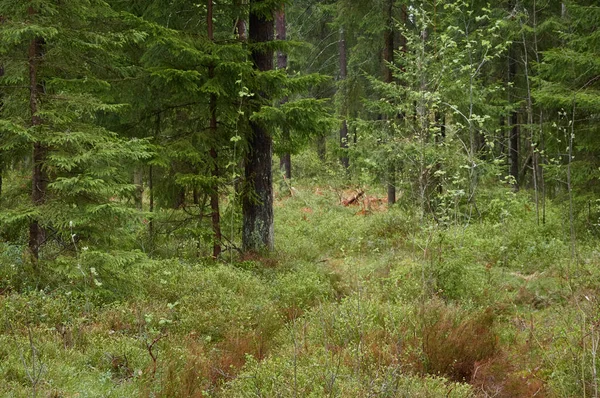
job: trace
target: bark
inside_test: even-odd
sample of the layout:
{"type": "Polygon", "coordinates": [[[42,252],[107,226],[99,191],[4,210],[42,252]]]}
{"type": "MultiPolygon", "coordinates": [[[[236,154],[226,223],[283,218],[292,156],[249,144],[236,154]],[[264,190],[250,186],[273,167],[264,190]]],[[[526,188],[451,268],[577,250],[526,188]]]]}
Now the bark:
{"type": "MultiPolygon", "coordinates": [[[[282,133],[282,139],[285,149],[280,159],[280,168],[284,173],[286,179],[291,179],[291,155],[289,150],[290,140],[290,130],[284,125],[282,133]]],[[[282,4],[280,9],[276,12],[275,19],[277,40],[286,41],[286,21],[284,4],[282,4]]],[[[287,69],[288,61],[286,52],[278,51],[277,56],[277,65],[278,69],[287,69]]],[[[280,102],[283,104],[287,102],[287,97],[280,102]]]]}
{"type": "MultiPolygon", "coordinates": [[[[242,246],[244,251],[252,251],[273,250],[274,246],[273,219],[273,198],[272,175],[271,169],[272,165],[272,138],[264,126],[259,123],[250,121],[251,135],[248,141],[249,150],[245,162],[245,176],[247,187],[242,203],[243,219],[242,246]]],[[[274,30],[273,21],[256,12],[253,5],[262,5],[264,0],[250,1],[249,28],[249,38],[250,44],[272,42],[274,30]]],[[[251,54],[255,69],[259,71],[273,70],[273,51],[266,48],[258,49],[254,47],[251,54]]],[[[258,98],[267,99],[267,93],[257,93],[258,98]]]]}
{"type": "MultiPolygon", "coordinates": [[[[42,54],[43,39],[39,38],[35,38],[30,41],[28,53],[29,84],[30,94],[29,98],[30,118],[30,122],[32,127],[40,126],[43,122],[38,114],[38,104],[43,88],[41,84],[38,80],[38,72],[42,54]]],[[[45,168],[45,164],[48,152],[48,149],[44,143],[38,141],[33,144],[32,163],[33,163],[32,180],[32,194],[31,198],[34,206],[40,206],[45,202],[47,193],[48,177],[45,168]]],[[[36,218],[30,222],[29,229],[29,237],[28,248],[35,264],[39,257],[39,251],[45,240],[45,228],[40,224],[40,220],[36,218]]],[[[35,11],[30,7],[28,11],[30,15],[34,15],[35,11]]]]}
{"type": "MultiPolygon", "coordinates": [[[[348,170],[349,164],[349,159],[347,155],[348,143],[348,128],[346,118],[346,106],[347,98],[344,98],[343,103],[344,103],[343,108],[341,111],[343,119],[341,128],[340,129],[340,146],[343,152],[340,161],[344,168],[348,170]]],[[[340,81],[345,81],[347,77],[347,51],[344,28],[340,28],[339,47],[340,78],[340,81]]],[[[344,93],[345,97],[348,93],[344,93]]]]}
{"type": "MultiPolygon", "coordinates": [[[[211,174],[213,183],[210,195],[211,217],[213,236],[213,258],[218,258],[221,253],[221,244],[222,238],[220,222],[219,189],[219,179],[220,175],[219,164],[219,159],[217,149],[213,146],[210,150],[210,156],[212,161],[211,174]]],[[[217,142],[217,94],[211,93],[209,97],[210,129],[213,141],[217,142]]],[[[208,38],[211,42],[214,41],[213,12],[213,0],[208,0],[207,9],[207,16],[208,38]]],[[[215,75],[215,66],[212,60],[208,71],[209,79],[214,79],[215,75]]]]}

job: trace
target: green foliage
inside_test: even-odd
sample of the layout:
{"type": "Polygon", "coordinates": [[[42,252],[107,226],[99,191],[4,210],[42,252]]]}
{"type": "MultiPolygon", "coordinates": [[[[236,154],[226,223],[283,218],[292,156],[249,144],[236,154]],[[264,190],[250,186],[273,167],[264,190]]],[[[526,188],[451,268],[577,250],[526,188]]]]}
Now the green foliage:
{"type": "Polygon", "coordinates": [[[597,247],[600,206],[597,197],[598,33],[598,7],[588,0],[553,2],[547,0],[489,4],[480,1],[420,2],[295,1],[286,4],[290,41],[246,44],[236,30],[250,9],[270,19],[281,1],[213,2],[213,39],[209,40],[207,3],[186,1],[6,1],[0,2],[0,378],[1,396],[215,396],[332,396],[433,397],[597,395],[598,299],[600,260],[597,247]],[[239,252],[243,158],[250,152],[251,123],[261,123],[273,138],[276,152],[294,154],[294,180],[275,177],[276,251],[266,256],[239,252]],[[288,70],[254,71],[249,55],[256,49],[283,50],[290,56],[288,70]],[[519,176],[508,176],[508,131],[512,131],[513,113],[519,117],[519,176]],[[42,200],[32,200],[33,147],[45,149],[40,164],[48,182],[42,200]],[[47,232],[38,262],[28,256],[28,225],[39,222],[47,232]],[[391,181],[394,170],[398,204],[388,207],[378,183],[391,181]],[[383,62],[384,33],[392,30],[396,44],[393,64],[383,62]],[[210,196],[219,202],[223,238],[216,242],[210,196]],[[348,120],[350,150],[337,148],[340,119],[348,120]],[[346,40],[348,74],[340,80],[339,39],[346,40]],[[328,152],[308,150],[311,141],[325,138],[328,152]],[[227,254],[209,260],[214,242],[227,254]],[[337,163],[340,155],[351,157],[348,170],[337,163]],[[395,81],[381,81],[386,68],[391,68],[395,81]],[[517,62],[510,72],[508,58],[517,62]]]}

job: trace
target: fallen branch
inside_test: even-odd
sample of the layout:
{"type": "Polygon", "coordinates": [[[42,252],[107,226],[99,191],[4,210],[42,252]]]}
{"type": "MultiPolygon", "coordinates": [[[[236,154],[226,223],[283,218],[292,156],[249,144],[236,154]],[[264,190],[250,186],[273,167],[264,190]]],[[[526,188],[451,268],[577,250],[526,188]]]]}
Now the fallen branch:
{"type": "Polygon", "coordinates": [[[349,206],[357,203],[360,198],[364,195],[364,191],[363,190],[359,190],[355,195],[348,199],[342,200],[342,204],[345,206],[349,206]]]}

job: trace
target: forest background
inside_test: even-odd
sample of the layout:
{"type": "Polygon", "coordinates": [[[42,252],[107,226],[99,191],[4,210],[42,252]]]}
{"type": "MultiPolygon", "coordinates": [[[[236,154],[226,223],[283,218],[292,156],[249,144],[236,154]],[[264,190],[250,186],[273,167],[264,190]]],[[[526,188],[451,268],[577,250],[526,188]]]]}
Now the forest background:
{"type": "Polygon", "coordinates": [[[7,396],[350,396],[498,396],[597,396],[600,201],[598,197],[600,88],[600,8],[593,0],[423,1],[397,0],[352,1],[190,0],[5,0],[0,3],[0,369],[0,394],[7,396]]]}

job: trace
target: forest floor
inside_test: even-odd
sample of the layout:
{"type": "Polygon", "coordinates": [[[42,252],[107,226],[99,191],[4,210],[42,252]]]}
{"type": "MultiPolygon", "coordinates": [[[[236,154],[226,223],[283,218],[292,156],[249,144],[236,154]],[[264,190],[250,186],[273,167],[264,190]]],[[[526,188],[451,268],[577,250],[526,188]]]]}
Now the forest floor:
{"type": "MultiPolygon", "coordinates": [[[[534,207],[527,195],[500,190],[480,193],[477,220],[448,208],[446,221],[436,222],[423,218],[418,210],[401,204],[388,210],[383,198],[367,188],[355,204],[346,203],[359,191],[306,184],[276,198],[276,252],[266,256],[225,253],[222,261],[175,258],[150,258],[140,251],[111,253],[111,261],[101,261],[103,253],[81,251],[77,263],[56,261],[50,270],[69,276],[71,283],[43,290],[6,285],[0,293],[0,397],[14,397],[506,397],[598,396],[597,355],[600,338],[598,311],[600,280],[600,256],[594,238],[579,238],[574,255],[562,207],[547,204],[545,224],[538,224],[534,207]]],[[[23,262],[16,249],[4,245],[0,251],[0,264],[4,278],[23,262]]]]}

